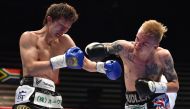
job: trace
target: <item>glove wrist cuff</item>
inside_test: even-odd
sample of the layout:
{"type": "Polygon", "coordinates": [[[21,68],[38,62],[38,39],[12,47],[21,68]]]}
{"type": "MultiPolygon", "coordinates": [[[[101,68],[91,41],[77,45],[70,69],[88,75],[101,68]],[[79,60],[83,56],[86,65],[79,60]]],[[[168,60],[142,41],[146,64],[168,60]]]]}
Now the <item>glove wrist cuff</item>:
{"type": "Polygon", "coordinates": [[[149,81],[148,84],[151,91],[155,93],[166,93],[167,91],[167,84],[166,83],[158,82],[149,81]]]}
{"type": "Polygon", "coordinates": [[[55,70],[55,69],[67,67],[65,56],[65,53],[64,55],[60,55],[50,58],[50,61],[52,69],[55,70]]]}
{"type": "Polygon", "coordinates": [[[97,72],[101,73],[106,74],[106,72],[104,68],[104,64],[106,63],[102,62],[97,62],[96,67],[97,72]]]}

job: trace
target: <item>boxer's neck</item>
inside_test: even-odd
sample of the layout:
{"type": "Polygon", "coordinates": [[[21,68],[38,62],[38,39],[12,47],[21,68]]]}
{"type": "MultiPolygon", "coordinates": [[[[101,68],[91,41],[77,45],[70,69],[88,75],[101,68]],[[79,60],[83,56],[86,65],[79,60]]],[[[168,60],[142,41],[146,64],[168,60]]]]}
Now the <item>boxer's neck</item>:
{"type": "Polygon", "coordinates": [[[48,28],[45,26],[40,30],[42,34],[43,37],[44,35],[44,39],[47,44],[50,45],[58,39],[57,37],[53,36],[49,33],[48,28]]]}

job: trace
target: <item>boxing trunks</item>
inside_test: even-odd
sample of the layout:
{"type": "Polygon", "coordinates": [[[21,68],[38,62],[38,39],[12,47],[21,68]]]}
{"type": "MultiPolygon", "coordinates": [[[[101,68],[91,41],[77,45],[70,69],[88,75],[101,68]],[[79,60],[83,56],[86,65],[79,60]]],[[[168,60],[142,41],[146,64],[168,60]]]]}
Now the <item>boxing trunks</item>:
{"type": "Polygon", "coordinates": [[[15,104],[13,107],[13,109],[43,109],[63,109],[62,104],[62,98],[60,94],[56,92],[55,91],[55,86],[54,82],[48,79],[37,77],[25,77],[21,80],[20,84],[21,85],[17,88],[15,98],[15,104]]]}
{"type": "Polygon", "coordinates": [[[134,92],[127,92],[126,94],[126,98],[125,109],[170,109],[169,99],[167,95],[167,94],[164,93],[160,94],[155,94],[151,96],[149,96],[145,98],[141,99],[138,95],[136,91],[132,91],[134,92]]]}

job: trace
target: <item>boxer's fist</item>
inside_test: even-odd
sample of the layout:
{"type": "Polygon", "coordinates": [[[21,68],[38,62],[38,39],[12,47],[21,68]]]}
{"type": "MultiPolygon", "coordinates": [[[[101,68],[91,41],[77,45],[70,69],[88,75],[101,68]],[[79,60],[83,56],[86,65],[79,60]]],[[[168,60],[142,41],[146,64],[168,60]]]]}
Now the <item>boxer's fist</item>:
{"type": "Polygon", "coordinates": [[[65,54],[57,56],[51,58],[50,61],[51,64],[53,69],[55,69],[67,67],[73,69],[81,69],[83,66],[84,54],[80,48],[76,47],[71,47],[73,48],[68,49],[65,54]]]}
{"type": "Polygon", "coordinates": [[[138,94],[141,98],[144,98],[155,93],[166,93],[167,89],[167,87],[166,83],[152,81],[145,79],[137,79],[135,84],[136,90],[138,94]]]}
{"type": "Polygon", "coordinates": [[[148,97],[148,96],[153,94],[153,93],[150,89],[148,83],[148,81],[144,79],[140,79],[136,80],[135,84],[136,90],[140,98],[144,98],[148,97]]]}
{"type": "Polygon", "coordinates": [[[105,62],[97,62],[97,71],[102,73],[106,74],[107,77],[111,80],[117,80],[121,75],[122,69],[120,64],[115,60],[109,60],[105,62]]]}
{"type": "Polygon", "coordinates": [[[81,49],[77,47],[73,47],[73,48],[68,49],[66,53],[65,52],[66,63],[68,68],[77,69],[81,69],[83,66],[84,55],[82,50],[81,49]]]}
{"type": "Polygon", "coordinates": [[[91,60],[96,61],[96,62],[99,61],[103,60],[104,58],[108,56],[107,48],[101,43],[97,42],[93,42],[93,43],[88,44],[85,49],[85,52],[91,60]]]}

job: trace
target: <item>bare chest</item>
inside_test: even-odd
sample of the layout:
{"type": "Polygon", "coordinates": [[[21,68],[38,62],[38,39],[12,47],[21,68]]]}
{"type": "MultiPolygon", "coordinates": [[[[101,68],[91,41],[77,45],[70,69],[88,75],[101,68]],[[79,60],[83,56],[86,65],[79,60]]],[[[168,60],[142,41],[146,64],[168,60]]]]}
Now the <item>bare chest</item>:
{"type": "Polygon", "coordinates": [[[160,76],[162,73],[162,66],[160,62],[158,62],[160,61],[154,58],[151,59],[151,62],[145,63],[146,62],[141,62],[137,60],[134,58],[130,57],[130,55],[124,58],[125,62],[124,63],[124,67],[126,74],[127,77],[132,77],[134,81],[135,80],[138,78],[145,78],[153,80],[158,81],[160,76]]]}
{"type": "Polygon", "coordinates": [[[49,60],[51,57],[63,54],[65,51],[64,45],[63,47],[60,43],[49,44],[51,45],[47,44],[46,44],[42,42],[37,44],[38,58],[40,60],[49,60]]]}

